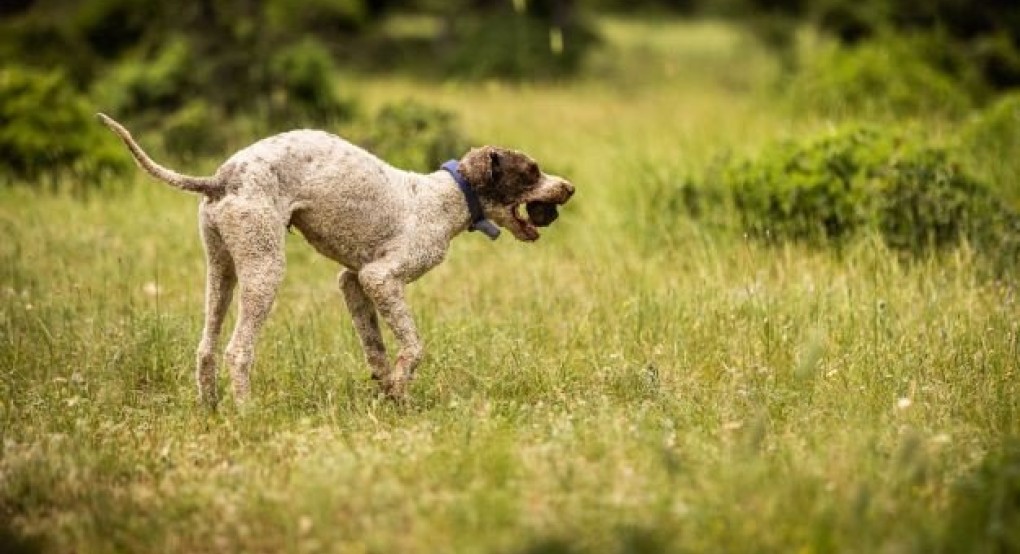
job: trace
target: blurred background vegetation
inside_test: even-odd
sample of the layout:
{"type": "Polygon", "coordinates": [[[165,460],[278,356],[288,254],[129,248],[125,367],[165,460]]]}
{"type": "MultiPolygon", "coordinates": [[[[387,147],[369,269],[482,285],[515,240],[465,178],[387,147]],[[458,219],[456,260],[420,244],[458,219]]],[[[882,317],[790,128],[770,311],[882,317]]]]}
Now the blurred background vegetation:
{"type": "MultiPolygon", "coordinates": [[[[419,79],[500,80],[524,81],[572,79],[582,72],[589,53],[601,44],[596,19],[604,14],[725,18],[745,27],[758,42],[781,58],[790,89],[808,107],[832,111],[962,114],[1020,83],[1020,5],[1010,1],[918,0],[440,0],[197,0],[169,3],[140,0],[9,0],[0,4],[0,59],[4,60],[0,83],[0,169],[22,177],[65,168],[91,173],[121,170],[128,165],[109,150],[110,142],[90,124],[88,112],[100,107],[144,131],[159,131],[167,151],[180,158],[223,152],[231,125],[207,126],[208,121],[236,122],[238,114],[257,127],[246,129],[248,136],[304,125],[331,126],[359,118],[358,99],[347,93],[340,75],[351,72],[405,73],[419,79]],[[802,40],[805,29],[829,40],[802,40]]],[[[407,104],[386,110],[387,125],[440,128],[450,125],[450,116],[407,104]]],[[[369,140],[385,150],[389,139],[376,134],[369,140]]]]}
{"type": "MultiPolygon", "coordinates": [[[[744,230],[754,236],[836,244],[859,228],[879,228],[896,248],[919,252],[964,238],[996,246],[1020,226],[1014,213],[1020,202],[1020,162],[1011,162],[1020,140],[1020,97],[1009,92],[1020,83],[1020,3],[997,0],[975,4],[961,0],[337,0],[197,0],[164,4],[142,0],[18,0],[2,3],[0,23],[0,176],[38,186],[65,182],[69,173],[79,188],[93,188],[133,165],[112,136],[93,122],[92,112],[105,111],[127,122],[157,154],[179,163],[213,159],[271,132],[309,125],[335,130],[402,167],[423,171],[462,151],[472,141],[454,113],[419,97],[379,105],[359,96],[348,84],[359,76],[398,75],[414,81],[543,84],[596,82],[618,87],[652,82],[663,74],[654,55],[618,56],[616,65],[592,63],[593,54],[608,48],[604,20],[712,19],[741,30],[745,50],[770,57],[776,66],[766,102],[852,126],[847,129],[766,150],[760,159],[720,160],[708,174],[673,178],[653,200],[659,220],[722,211],[738,214],[744,230]],[[953,145],[931,144],[921,131],[894,127],[922,119],[953,122],[962,138],[953,145]]],[[[724,77],[740,87],[739,66],[724,77]]]]}

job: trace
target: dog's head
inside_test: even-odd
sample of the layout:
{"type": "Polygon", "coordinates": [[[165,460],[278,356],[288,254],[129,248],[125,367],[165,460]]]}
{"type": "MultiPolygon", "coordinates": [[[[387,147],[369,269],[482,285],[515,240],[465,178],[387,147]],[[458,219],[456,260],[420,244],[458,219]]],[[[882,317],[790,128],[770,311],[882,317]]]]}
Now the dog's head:
{"type": "Polygon", "coordinates": [[[566,203],[574,193],[574,186],[563,178],[542,172],[534,160],[522,152],[490,146],[471,149],[460,161],[460,172],[479,197],[485,216],[500,226],[509,230],[518,240],[533,241],[539,238],[538,226],[546,226],[556,218],[556,206],[566,203]]]}

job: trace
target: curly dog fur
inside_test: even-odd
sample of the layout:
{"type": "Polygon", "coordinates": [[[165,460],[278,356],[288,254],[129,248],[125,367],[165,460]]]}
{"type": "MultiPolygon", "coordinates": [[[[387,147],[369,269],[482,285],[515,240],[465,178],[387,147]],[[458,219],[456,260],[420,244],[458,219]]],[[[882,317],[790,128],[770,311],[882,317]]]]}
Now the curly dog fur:
{"type": "MultiPolygon", "coordinates": [[[[140,166],[155,177],[178,188],[205,196],[199,208],[199,223],[208,263],[204,327],[198,348],[196,378],[200,400],[216,405],[216,351],[221,328],[235,288],[239,283],[239,306],[236,326],[224,352],[237,402],[249,398],[249,377],[257,336],[269,313],[285,271],[284,241],[288,227],[295,227],[319,253],[342,264],[339,284],[373,375],[387,395],[400,399],[423,356],[423,347],[404,294],[404,287],[443,261],[451,240],[470,226],[471,216],[464,196],[449,172],[419,174],[394,168],[368,152],[330,133],[311,130],[291,131],[258,141],[234,154],[210,177],[186,176],[158,165],[142,150],[123,126],[101,113],[98,117],[123,140],[140,166]],[[389,325],[400,347],[394,362],[390,364],[379,327],[378,314],[389,325]]],[[[543,173],[529,156],[517,151],[489,146],[471,149],[460,161],[460,173],[479,197],[485,216],[525,242],[539,238],[537,228],[520,213],[522,204],[539,201],[562,205],[573,195],[574,187],[563,178],[543,173]]]]}

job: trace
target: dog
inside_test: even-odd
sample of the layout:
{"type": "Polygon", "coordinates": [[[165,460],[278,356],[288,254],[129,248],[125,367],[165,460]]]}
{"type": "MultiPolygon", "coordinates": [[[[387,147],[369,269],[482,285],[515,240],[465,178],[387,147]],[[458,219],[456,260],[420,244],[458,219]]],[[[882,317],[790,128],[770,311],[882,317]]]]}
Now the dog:
{"type": "Polygon", "coordinates": [[[405,296],[405,286],[443,261],[452,239],[467,230],[479,230],[495,240],[502,226],[520,241],[533,242],[541,236],[537,227],[549,224],[556,215],[556,206],[566,204],[576,188],[568,180],[543,172],[532,158],[519,151],[493,146],[476,147],[432,173],[423,174],[397,169],[367,151],[335,135],[317,130],[294,130],[263,139],[235,153],[209,177],[186,176],[157,164],[146,154],[122,125],[102,113],[97,116],[121,138],[140,167],[156,178],[185,191],[201,194],[199,225],[207,261],[204,327],[197,351],[196,380],[200,401],[216,406],[217,342],[236,285],[240,285],[238,317],[224,356],[229,367],[235,400],[242,405],[250,396],[249,372],[253,362],[257,336],[268,316],[285,271],[284,239],[289,228],[296,228],[318,252],[344,266],[338,280],[367,361],[384,395],[400,400],[425,353],[405,296]],[[390,327],[400,347],[393,363],[389,362],[377,315],[390,327]]]}

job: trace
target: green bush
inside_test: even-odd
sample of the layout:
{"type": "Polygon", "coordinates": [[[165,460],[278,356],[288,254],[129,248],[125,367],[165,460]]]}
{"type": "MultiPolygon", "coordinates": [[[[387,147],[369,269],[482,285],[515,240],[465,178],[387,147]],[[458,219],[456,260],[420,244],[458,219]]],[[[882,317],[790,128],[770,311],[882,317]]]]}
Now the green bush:
{"type": "Polygon", "coordinates": [[[269,83],[272,88],[270,99],[270,115],[272,120],[290,125],[301,124],[323,124],[347,119],[352,115],[353,107],[351,103],[343,100],[338,93],[335,79],[336,69],[330,52],[317,39],[308,38],[279,50],[270,59],[268,70],[269,83]]]}
{"type": "MultiPolygon", "coordinates": [[[[962,67],[973,73],[982,84],[994,90],[1004,90],[1020,85],[1020,3],[1009,0],[987,0],[983,2],[969,2],[958,0],[828,0],[814,2],[800,0],[728,0],[719,4],[725,13],[748,19],[754,25],[759,19],[768,18],[802,23],[808,21],[848,46],[893,33],[899,36],[919,34],[939,36],[938,49],[927,51],[933,54],[949,54],[963,62],[962,67]]],[[[785,28],[786,40],[765,42],[782,47],[793,42],[796,26],[791,24],[785,28]]]]}
{"type": "Polygon", "coordinates": [[[223,115],[207,102],[200,100],[193,100],[167,118],[162,126],[161,135],[164,149],[171,156],[190,161],[203,156],[222,156],[227,147],[228,124],[224,120],[223,115]]]}
{"type": "Polygon", "coordinates": [[[466,78],[499,78],[522,79],[543,78],[572,73],[578,69],[586,51],[595,39],[595,35],[582,24],[560,29],[546,19],[527,14],[493,12],[466,18],[455,19],[453,23],[451,49],[445,56],[447,70],[451,73],[466,78]]]}
{"type": "Polygon", "coordinates": [[[775,240],[795,240],[818,244],[837,244],[865,229],[877,230],[891,247],[916,254],[968,241],[987,252],[1015,257],[1020,238],[1020,219],[983,184],[959,168],[944,150],[906,139],[899,134],[868,128],[854,127],[802,142],[788,142],[771,148],[757,159],[730,163],[719,171],[719,181],[738,213],[743,229],[753,236],[775,240]]]}
{"type": "Polygon", "coordinates": [[[68,21],[47,13],[38,13],[23,17],[0,18],[0,59],[6,64],[16,60],[17,64],[40,70],[60,68],[68,79],[76,85],[81,86],[91,81],[99,69],[99,59],[86,42],[68,21]]]}
{"type": "Polygon", "coordinates": [[[89,106],[76,92],[65,76],[59,72],[42,72],[11,66],[0,69],[0,175],[9,178],[36,179],[41,176],[69,173],[95,180],[106,174],[122,172],[131,166],[131,162],[126,152],[115,138],[96,121],[89,106]]]}
{"type": "Polygon", "coordinates": [[[371,120],[361,124],[360,128],[353,131],[352,138],[377,155],[399,168],[418,171],[435,171],[445,160],[461,157],[469,147],[469,142],[458,128],[455,113],[430,106],[409,99],[383,106],[371,120]]]}
{"type": "Polygon", "coordinates": [[[105,109],[122,117],[150,116],[176,112],[183,109],[192,100],[198,98],[226,113],[242,111],[266,115],[271,127],[324,124],[348,119],[354,107],[338,95],[335,79],[336,70],[330,52],[317,39],[309,38],[275,50],[267,59],[239,52],[239,58],[216,62],[202,61],[191,40],[178,35],[151,55],[129,58],[115,65],[93,88],[93,95],[103,103],[105,109]],[[238,71],[239,61],[243,68],[243,92],[236,90],[237,84],[225,87],[222,82],[238,71]]]}
{"type": "Polygon", "coordinates": [[[901,250],[914,251],[952,246],[964,238],[983,250],[995,248],[1000,239],[1015,243],[1020,237],[1016,224],[1020,220],[984,185],[949,161],[946,151],[922,147],[912,151],[890,152],[891,156],[877,172],[877,222],[882,235],[890,246],[901,250]]]}
{"type": "Polygon", "coordinates": [[[938,47],[919,37],[912,39],[887,38],[865,41],[853,46],[831,45],[805,59],[790,83],[791,98],[798,108],[809,107],[831,115],[859,114],[866,115],[917,115],[940,114],[946,116],[958,116],[970,109],[974,77],[961,69],[961,75],[952,74],[949,61],[933,59],[929,51],[938,47]]]}
{"type": "Polygon", "coordinates": [[[966,126],[963,135],[963,143],[974,162],[975,170],[979,171],[990,180],[993,187],[1005,197],[1014,208],[1020,208],[1020,93],[1012,93],[1003,96],[989,107],[973,116],[966,126]]]}
{"type": "Polygon", "coordinates": [[[245,58],[244,87],[224,87],[236,58],[220,64],[203,60],[191,39],[177,35],[149,57],[142,55],[119,62],[92,88],[92,93],[105,111],[130,121],[137,132],[155,131],[163,135],[164,145],[170,154],[186,158],[222,152],[228,135],[237,131],[230,122],[232,116],[243,113],[260,122],[257,134],[305,126],[322,127],[348,120],[354,111],[354,104],[338,95],[335,77],[336,71],[330,52],[317,40],[309,38],[277,50],[265,60],[249,53],[237,54],[245,58]]]}
{"type": "Polygon", "coordinates": [[[1012,437],[1006,439],[1003,445],[990,452],[976,469],[959,480],[953,488],[949,506],[948,521],[943,539],[946,552],[1020,552],[1020,439],[1012,437]]]}
{"type": "Polygon", "coordinates": [[[303,0],[298,8],[291,0],[269,0],[263,4],[263,11],[270,31],[279,34],[292,33],[297,30],[317,31],[324,35],[340,32],[350,32],[359,30],[366,25],[368,17],[368,6],[361,0],[303,0]]]}
{"type": "Polygon", "coordinates": [[[111,68],[93,88],[93,95],[102,101],[105,110],[123,117],[132,116],[151,111],[160,112],[170,112],[180,108],[194,95],[199,83],[194,71],[195,58],[188,41],[181,37],[176,37],[165,44],[150,57],[144,56],[125,59],[111,68]]]}
{"type": "Polygon", "coordinates": [[[837,240],[849,235],[866,222],[873,207],[866,205],[873,199],[868,189],[872,184],[868,170],[881,164],[891,147],[884,139],[869,132],[861,131],[822,139],[807,145],[788,143],[777,146],[757,160],[732,164],[722,170],[724,186],[730,190],[745,229],[755,235],[808,240],[837,240]]]}
{"type": "Polygon", "coordinates": [[[95,54],[106,59],[111,59],[127,51],[134,45],[138,44],[145,35],[165,23],[165,9],[156,2],[142,2],[135,0],[88,0],[81,3],[71,20],[77,34],[81,35],[86,43],[95,54]]]}

